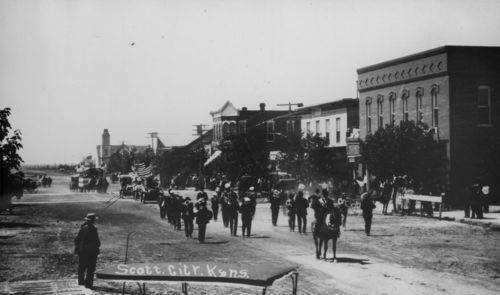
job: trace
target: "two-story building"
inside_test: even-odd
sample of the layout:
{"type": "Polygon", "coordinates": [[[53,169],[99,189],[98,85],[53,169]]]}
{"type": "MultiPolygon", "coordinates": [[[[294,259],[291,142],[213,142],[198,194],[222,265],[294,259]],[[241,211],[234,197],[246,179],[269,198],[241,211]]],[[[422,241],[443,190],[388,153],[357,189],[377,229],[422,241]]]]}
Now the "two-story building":
{"type": "Polygon", "coordinates": [[[484,175],[484,155],[488,154],[488,147],[484,144],[490,136],[498,136],[499,110],[498,89],[500,89],[500,47],[445,46],[361,68],[357,70],[358,76],[357,86],[359,94],[360,139],[364,140],[367,135],[386,125],[411,120],[424,123],[434,129],[437,139],[446,143],[448,163],[446,178],[451,192],[449,201],[456,204],[462,203],[466,195],[467,187],[478,177],[483,177],[483,181],[492,181],[488,175],[484,175]]]}

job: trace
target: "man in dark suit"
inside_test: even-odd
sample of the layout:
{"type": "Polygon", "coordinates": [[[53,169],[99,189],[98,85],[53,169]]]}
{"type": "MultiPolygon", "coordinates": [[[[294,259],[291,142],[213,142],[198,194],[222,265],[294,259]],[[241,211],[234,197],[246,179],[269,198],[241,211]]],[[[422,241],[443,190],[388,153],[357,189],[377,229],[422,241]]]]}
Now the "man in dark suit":
{"type": "Polygon", "coordinates": [[[77,254],[79,258],[78,275],[78,281],[79,285],[84,285],[88,288],[93,288],[93,278],[96,266],[97,257],[99,253],[100,244],[97,229],[94,225],[95,221],[97,218],[94,213],[89,213],[85,218],[85,223],[82,225],[78,234],[74,241],[75,245],[75,254],[77,254]]]}

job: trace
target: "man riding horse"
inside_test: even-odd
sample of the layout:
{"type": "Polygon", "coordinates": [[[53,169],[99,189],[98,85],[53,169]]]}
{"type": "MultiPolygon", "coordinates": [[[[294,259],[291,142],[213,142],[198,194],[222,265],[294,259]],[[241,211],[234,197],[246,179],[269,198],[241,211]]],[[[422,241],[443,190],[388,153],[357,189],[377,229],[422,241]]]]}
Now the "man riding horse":
{"type": "Polygon", "coordinates": [[[333,261],[336,261],[336,242],[340,235],[341,213],[339,208],[328,196],[328,191],[324,189],[320,198],[313,198],[311,206],[314,211],[316,220],[312,224],[312,229],[316,250],[316,256],[319,260],[321,253],[321,249],[324,245],[323,257],[326,261],[326,253],[328,249],[328,241],[331,239],[333,243],[332,247],[333,253],[333,261]],[[328,224],[326,223],[327,215],[330,215],[328,219],[328,224]]]}

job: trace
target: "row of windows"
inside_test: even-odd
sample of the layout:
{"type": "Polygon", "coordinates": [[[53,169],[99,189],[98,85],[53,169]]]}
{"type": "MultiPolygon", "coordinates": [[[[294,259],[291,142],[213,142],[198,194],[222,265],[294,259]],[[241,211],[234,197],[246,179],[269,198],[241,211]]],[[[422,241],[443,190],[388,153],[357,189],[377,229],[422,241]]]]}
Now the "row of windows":
{"type": "MultiPolygon", "coordinates": [[[[489,86],[481,85],[478,87],[478,91],[476,104],[477,108],[478,125],[491,125],[491,90],[489,86]]],[[[430,90],[431,96],[432,118],[431,126],[435,128],[439,128],[439,112],[438,101],[439,85],[433,85],[430,90]]],[[[420,87],[416,89],[415,97],[416,111],[416,122],[423,123],[423,105],[424,89],[420,87]]],[[[402,116],[404,122],[410,120],[408,107],[410,98],[410,93],[408,90],[404,90],[401,95],[402,103],[402,116]]],[[[382,128],[384,125],[383,103],[384,99],[384,95],[377,95],[377,124],[378,128],[382,128]]],[[[396,93],[392,91],[389,95],[389,124],[395,124],[396,110],[395,106],[396,93]]],[[[366,129],[369,134],[372,130],[372,98],[368,97],[366,101],[366,129]]]]}
{"type": "MultiPolygon", "coordinates": [[[[438,101],[439,85],[433,85],[430,91],[431,95],[432,117],[431,127],[438,128],[439,124],[439,114],[438,101]]],[[[416,122],[423,122],[423,103],[424,89],[420,87],[417,88],[415,93],[416,115],[416,122]]],[[[403,121],[410,121],[409,112],[409,104],[410,92],[406,89],[401,93],[402,105],[402,115],[403,121]]],[[[395,102],[397,97],[395,92],[391,92],[388,97],[389,105],[389,124],[395,124],[396,112],[395,102]]],[[[384,125],[384,118],[383,109],[384,95],[377,95],[377,124],[378,128],[382,128],[384,125]]],[[[372,98],[368,97],[366,101],[366,129],[369,134],[372,130],[372,98]]]]}
{"type": "MultiPolygon", "coordinates": [[[[341,138],[340,127],[341,119],[336,117],[335,122],[335,139],[336,143],[340,143],[341,138]]],[[[331,120],[326,118],[324,122],[325,126],[325,137],[327,141],[328,146],[330,144],[330,140],[331,120]]],[[[320,120],[316,120],[315,123],[315,130],[314,134],[320,134],[320,120]]],[[[306,131],[309,135],[313,133],[311,129],[311,122],[306,122],[306,131]]]]}

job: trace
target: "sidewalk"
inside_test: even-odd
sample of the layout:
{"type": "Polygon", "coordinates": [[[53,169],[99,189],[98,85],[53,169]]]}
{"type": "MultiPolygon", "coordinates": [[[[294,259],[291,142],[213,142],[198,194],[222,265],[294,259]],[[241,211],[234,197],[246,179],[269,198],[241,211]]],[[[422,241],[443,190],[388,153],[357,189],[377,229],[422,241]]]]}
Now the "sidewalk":
{"type": "MultiPolygon", "coordinates": [[[[442,220],[447,221],[452,221],[459,222],[472,225],[482,226],[496,231],[500,231],[500,206],[492,205],[489,209],[489,213],[483,213],[483,219],[478,219],[464,218],[464,210],[442,211],[442,220]]],[[[374,212],[382,214],[382,204],[377,201],[374,212]]],[[[392,212],[393,208],[391,203],[390,205],[389,203],[388,212],[392,212]]],[[[439,212],[434,211],[434,217],[438,219],[439,212]]],[[[416,212],[418,215],[418,209],[416,212]]]]}

